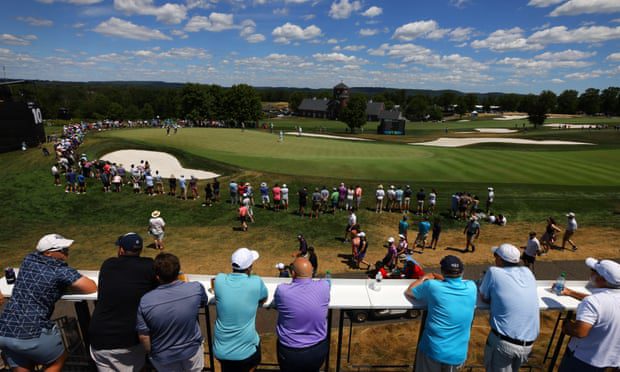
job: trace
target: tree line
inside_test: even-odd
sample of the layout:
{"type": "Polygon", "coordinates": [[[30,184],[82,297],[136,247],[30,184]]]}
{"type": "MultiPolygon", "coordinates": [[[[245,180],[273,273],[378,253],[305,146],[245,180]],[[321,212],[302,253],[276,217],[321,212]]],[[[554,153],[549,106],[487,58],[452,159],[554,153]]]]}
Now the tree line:
{"type": "MultiPolygon", "coordinates": [[[[285,101],[289,103],[290,110],[294,112],[304,98],[332,98],[332,92],[328,89],[256,88],[245,84],[223,87],[217,85],[152,83],[84,83],[36,82],[19,86],[19,94],[32,97],[39,103],[45,118],[61,118],[68,115],[73,118],[97,120],[106,119],[119,120],[123,119],[182,118],[197,122],[208,120],[231,121],[236,123],[257,121],[262,118],[261,102],[285,101]]],[[[526,95],[510,93],[464,94],[454,91],[443,91],[438,94],[412,94],[406,89],[382,89],[376,88],[365,90],[375,94],[365,94],[363,88],[351,88],[353,106],[346,116],[352,116],[352,109],[361,110],[361,101],[383,102],[387,110],[398,106],[405,117],[413,121],[442,119],[445,114],[466,115],[475,110],[477,106],[483,106],[483,110],[490,111],[492,107],[499,106],[501,111],[521,111],[531,115],[553,113],[572,114],[583,113],[587,114],[620,115],[620,87],[610,87],[601,90],[590,87],[580,94],[575,90],[566,90],[558,95],[546,89],[537,95],[533,94],[526,95]]]]}

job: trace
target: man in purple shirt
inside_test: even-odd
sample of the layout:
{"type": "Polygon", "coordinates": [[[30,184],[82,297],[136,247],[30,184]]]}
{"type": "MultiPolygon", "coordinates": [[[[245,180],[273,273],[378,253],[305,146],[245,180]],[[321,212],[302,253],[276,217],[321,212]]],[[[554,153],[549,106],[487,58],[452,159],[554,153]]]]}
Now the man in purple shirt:
{"type": "Polygon", "coordinates": [[[277,352],[281,372],[318,372],[325,360],[329,347],[327,339],[327,316],[330,297],[330,283],[325,280],[313,281],[312,276],[312,264],[305,258],[299,257],[292,263],[292,283],[281,284],[277,287],[274,297],[274,303],[278,311],[278,318],[276,330],[278,337],[277,352]]]}

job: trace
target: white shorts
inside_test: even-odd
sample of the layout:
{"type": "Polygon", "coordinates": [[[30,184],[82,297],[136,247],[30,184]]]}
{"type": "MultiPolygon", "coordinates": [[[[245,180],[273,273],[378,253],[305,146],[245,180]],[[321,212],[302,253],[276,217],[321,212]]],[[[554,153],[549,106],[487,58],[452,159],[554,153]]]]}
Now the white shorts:
{"type": "Polygon", "coordinates": [[[262,198],[262,202],[265,203],[269,203],[270,201],[270,199],[268,195],[263,195],[262,198]]]}
{"type": "Polygon", "coordinates": [[[98,372],[113,372],[117,371],[122,372],[137,372],[141,370],[145,363],[146,352],[144,347],[140,344],[127,348],[97,350],[90,347],[90,354],[97,367],[98,372]]]}

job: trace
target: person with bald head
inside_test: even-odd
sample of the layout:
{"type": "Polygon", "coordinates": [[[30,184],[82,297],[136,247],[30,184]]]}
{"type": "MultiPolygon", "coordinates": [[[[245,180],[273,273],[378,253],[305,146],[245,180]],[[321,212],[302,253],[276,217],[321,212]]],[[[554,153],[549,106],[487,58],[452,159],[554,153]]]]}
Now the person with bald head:
{"type": "Polygon", "coordinates": [[[327,339],[327,316],[330,299],[330,283],[325,280],[312,280],[313,268],[309,260],[303,257],[298,257],[292,263],[292,282],[278,285],[274,295],[274,303],[278,313],[276,332],[278,336],[277,350],[280,369],[283,372],[291,371],[310,372],[318,371],[325,361],[329,347],[327,339]]]}

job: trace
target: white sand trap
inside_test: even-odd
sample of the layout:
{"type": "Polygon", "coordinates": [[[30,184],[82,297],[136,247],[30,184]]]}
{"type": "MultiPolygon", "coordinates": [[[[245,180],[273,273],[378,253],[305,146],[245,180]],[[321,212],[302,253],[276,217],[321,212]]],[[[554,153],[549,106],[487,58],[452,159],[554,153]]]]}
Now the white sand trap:
{"type": "Polygon", "coordinates": [[[158,170],[161,176],[166,178],[173,174],[177,177],[184,175],[188,180],[192,175],[198,179],[209,179],[221,176],[215,173],[201,170],[183,168],[177,158],[167,153],[162,152],[138,150],[120,150],[104,155],[101,159],[118,164],[122,164],[128,171],[131,164],[139,165],[141,160],[148,161],[153,172],[158,170]]]}
{"type": "Polygon", "coordinates": [[[505,121],[508,120],[519,120],[528,118],[528,116],[526,115],[512,115],[510,116],[504,116],[496,118],[493,118],[493,120],[505,121]]]}
{"type": "Polygon", "coordinates": [[[518,131],[514,129],[502,128],[476,128],[475,130],[481,133],[494,133],[498,134],[505,133],[511,133],[518,132],[518,131]]]}
{"type": "MultiPolygon", "coordinates": [[[[306,133],[302,133],[301,136],[306,137],[316,137],[320,138],[337,139],[341,140],[360,141],[375,141],[371,139],[352,137],[339,136],[322,134],[306,133]]],[[[286,132],[287,135],[298,136],[299,136],[298,132],[286,132]]]]}
{"type": "Polygon", "coordinates": [[[460,147],[482,143],[511,143],[516,144],[539,145],[594,145],[590,143],[576,142],[570,141],[548,140],[538,141],[525,139],[505,138],[440,138],[434,141],[415,143],[408,143],[411,145],[446,147],[460,147]]]}
{"type": "Polygon", "coordinates": [[[468,122],[471,120],[463,119],[461,120],[456,121],[458,122],[468,122]]]}
{"type": "Polygon", "coordinates": [[[544,124],[544,127],[560,128],[577,129],[587,129],[591,127],[596,129],[596,125],[590,124],[569,124],[555,123],[553,124],[544,124]]]}

